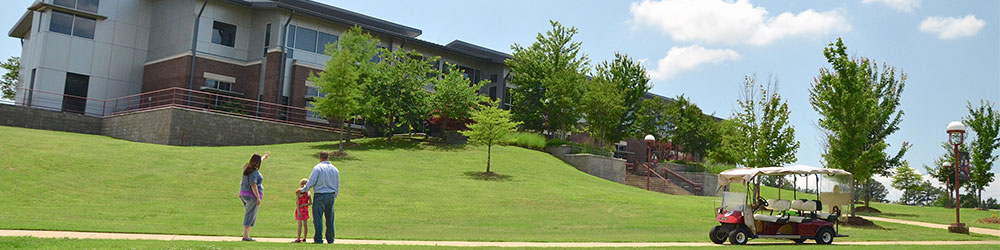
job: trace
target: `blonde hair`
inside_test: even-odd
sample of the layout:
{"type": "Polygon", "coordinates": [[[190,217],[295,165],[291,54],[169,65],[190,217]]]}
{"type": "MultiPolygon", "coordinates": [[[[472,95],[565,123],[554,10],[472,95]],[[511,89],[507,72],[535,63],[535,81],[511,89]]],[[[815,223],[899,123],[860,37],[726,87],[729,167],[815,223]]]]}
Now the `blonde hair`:
{"type": "Polygon", "coordinates": [[[303,178],[303,180],[302,178],[299,182],[299,185],[302,186],[306,185],[308,183],[308,179],[303,178]]]}

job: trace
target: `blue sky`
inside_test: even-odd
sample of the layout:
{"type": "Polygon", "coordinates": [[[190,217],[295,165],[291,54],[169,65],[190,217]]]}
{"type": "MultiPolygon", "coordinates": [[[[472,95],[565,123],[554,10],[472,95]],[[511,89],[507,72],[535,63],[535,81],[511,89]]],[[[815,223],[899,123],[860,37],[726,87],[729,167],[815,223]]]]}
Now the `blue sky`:
{"type": "MultiPolygon", "coordinates": [[[[736,102],[744,76],[756,74],[761,82],[770,76],[778,81],[781,94],[790,104],[792,122],[801,147],[797,155],[799,164],[821,166],[821,148],[815,122],[819,117],[808,102],[808,89],[819,69],[828,66],[821,50],[838,37],[843,37],[851,56],[862,56],[897,67],[908,75],[902,98],[904,115],[901,130],[888,139],[892,149],[897,149],[905,140],[914,145],[904,158],[919,170],[943,152],[938,145],[946,139],[945,125],[967,114],[966,101],[1000,101],[1000,1],[853,0],[841,1],[752,1],[688,0],[642,1],[550,0],[462,1],[453,0],[415,1],[407,0],[359,1],[319,0],[335,6],[420,29],[422,39],[442,44],[458,39],[509,53],[511,43],[531,44],[537,33],[549,30],[549,19],[580,29],[575,40],[583,42],[583,49],[595,63],[610,59],[616,50],[642,60],[654,79],[652,92],[667,96],[685,95],[706,111],[720,117],[729,117],[736,102]]],[[[0,22],[10,29],[31,1],[17,1],[0,10],[0,22]]],[[[17,38],[0,39],[0,56],[7,57],[21,54],[17,38]]],[[[1000,198],[1000,182],[995,182],[984,194],[1000,198]]],[[[889,198],[898,196],[894,191],[889,198]]]]}

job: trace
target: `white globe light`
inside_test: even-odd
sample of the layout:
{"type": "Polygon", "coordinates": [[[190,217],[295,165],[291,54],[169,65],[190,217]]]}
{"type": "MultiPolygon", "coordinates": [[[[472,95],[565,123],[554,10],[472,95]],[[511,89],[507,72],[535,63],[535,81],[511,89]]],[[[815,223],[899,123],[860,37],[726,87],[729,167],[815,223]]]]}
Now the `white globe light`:
{"type": "Polygon", "coordinates": [[[644,137],[645,142],[646,141],[655,141],[655,137],[653,135],[649,134],[644,137]]]}

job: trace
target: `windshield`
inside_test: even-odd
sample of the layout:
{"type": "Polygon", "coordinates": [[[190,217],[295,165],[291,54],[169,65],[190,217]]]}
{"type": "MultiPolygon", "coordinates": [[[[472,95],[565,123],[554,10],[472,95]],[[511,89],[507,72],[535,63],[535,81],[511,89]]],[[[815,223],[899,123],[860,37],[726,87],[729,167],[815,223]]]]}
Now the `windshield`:
{"type": "Polygon", "coordinates": [[[730,192],[723,192],[722,199],[722,208],[727,211],[744,211],[745,205],[746,193],[730,192]]]}

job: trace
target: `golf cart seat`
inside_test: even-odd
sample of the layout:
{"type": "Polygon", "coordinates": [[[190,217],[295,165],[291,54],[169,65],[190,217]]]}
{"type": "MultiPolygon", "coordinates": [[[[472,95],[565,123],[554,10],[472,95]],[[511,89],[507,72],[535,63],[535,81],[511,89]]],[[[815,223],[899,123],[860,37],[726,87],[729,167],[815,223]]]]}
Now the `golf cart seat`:
{"type": "MultiPolygon", "coordinates": [[[[788,211],[791,207],[791,201],[787,200],[778,200],[771,199],[767,200],[768,205],[764,208],[773,212],[778,211],[788,211]]],[[[788,220],[788,216],[779,216],[760,214],[754,214],[754,219],[760,221],[774,222],[778,222],[783,223],[788,220]]]]}

